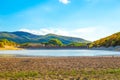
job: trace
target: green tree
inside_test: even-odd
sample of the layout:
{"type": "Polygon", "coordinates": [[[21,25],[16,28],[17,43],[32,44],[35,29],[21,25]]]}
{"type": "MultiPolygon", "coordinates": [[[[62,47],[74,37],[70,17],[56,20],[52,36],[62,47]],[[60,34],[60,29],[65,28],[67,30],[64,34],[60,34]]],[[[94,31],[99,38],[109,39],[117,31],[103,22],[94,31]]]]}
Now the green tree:
{"type": "Polygon", "coordinates": [[[52,44],[56,46],[62,46],[64,44],[58,39],[52,39],[48,41],[48,44],[52,44]]]}

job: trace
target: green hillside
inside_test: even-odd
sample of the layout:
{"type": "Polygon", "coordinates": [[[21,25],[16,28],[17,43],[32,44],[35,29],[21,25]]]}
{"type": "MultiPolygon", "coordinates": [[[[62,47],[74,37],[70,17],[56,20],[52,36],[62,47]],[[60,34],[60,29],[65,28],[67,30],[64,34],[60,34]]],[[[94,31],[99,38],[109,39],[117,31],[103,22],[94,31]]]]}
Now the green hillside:
{"type": "Polygon", "coordinates": [[[78,42],[85,43],[90,42],[81,38],[70,37],[66,36],[57,35],[53,34],[41,35],[36,35],[26,32],[18,31],[16,32],[0,32],[0,39],[5,39],[13,41],[17,43],[29,43],[27,42],[32,43],[40,43],[47,42],[52,39],[55,38],[53,39],[58,39],[59,40],[64,44],[69,44],[74,42],[78,42]]]}
{"type": "Polygon", "coordinates": [[[97,40],[90,44],[89,47],[103,47],[101,46],[108,47],[112,46],[115,47],[116,46],[120,46],[120,32],[113,34],[107,37],[103,38],[99,40],[97,40]]]}
{"type": "Polygon", "coordinates": [[[37,42],[40,36],[39,36],[25,32],[19,32],[21,31],[17,32],[0,32],[0,39],[5,39],[13,41],[17,43],[21,43],[32,42],[37,42]]]}
{"type": "Polygon", "coordinates": [[[55,38],[53,39],[58,39],[59,40],[64,44],[69,44],[75,42],[79,42],[84,43],[91,42],[86,40],[85,39],[72,37],[64,36],[53,34],[48,34],[43,36],[42,36],[39,41],[42,42],[47,42],[52,39],[55,38]]]}

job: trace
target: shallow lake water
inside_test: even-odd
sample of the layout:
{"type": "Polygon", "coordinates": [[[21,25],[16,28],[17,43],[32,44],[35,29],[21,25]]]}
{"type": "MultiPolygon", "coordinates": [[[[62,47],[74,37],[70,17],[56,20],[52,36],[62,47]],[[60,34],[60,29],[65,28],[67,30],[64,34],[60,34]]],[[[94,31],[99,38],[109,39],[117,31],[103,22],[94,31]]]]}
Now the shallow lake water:
{"type": "Polygon", "coordinates": [[[25,56],[23,55],[28,56],[59,56],[57,57],[62,56],[120,56],[120,52],[112,51],[97,50],[2,50],[4,51],[0,51],[0,54],[7,54],[18,55],[22,55],[25,56]]]}

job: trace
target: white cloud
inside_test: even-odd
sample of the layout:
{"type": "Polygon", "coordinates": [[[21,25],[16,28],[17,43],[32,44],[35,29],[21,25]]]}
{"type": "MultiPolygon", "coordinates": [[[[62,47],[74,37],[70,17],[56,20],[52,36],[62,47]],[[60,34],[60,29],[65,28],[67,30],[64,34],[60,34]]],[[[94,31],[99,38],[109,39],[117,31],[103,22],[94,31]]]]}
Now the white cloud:
{"type": "Polygon", "coordinates": [[[18,31],[23,31],[35,34],[40,35],[45,35],[51,33],[59,35],[63,35],[68,36],[69,34],[66,30],[60,29],[43,29],[35,30],[25,29],[21,29],[18,31]]]}
{"type": "Polygon", "coordinates": [[[112,30],[114,31],[111,31],[107,28],[99,26],[95,27],[91,27],[81,28],[71,30],[59,29],[61,28],[57,29],[59,28],[53,29],[54,28],[49,29],[45,28],[47,29],[32,30],[28,29],[20,29],[20,31],[23,31],[35,34],[39,35],[43,35],[51,33],[55,34],[60,35],[66,36],[77,37],[92,41],[105,37],[114,33],[118,31],[112,30]]]}
{"type": "Polygon", "coordinates": [[[60,0],[58,1],[64,4],[67,4],[71,2],[68,0],[60,0]]]}

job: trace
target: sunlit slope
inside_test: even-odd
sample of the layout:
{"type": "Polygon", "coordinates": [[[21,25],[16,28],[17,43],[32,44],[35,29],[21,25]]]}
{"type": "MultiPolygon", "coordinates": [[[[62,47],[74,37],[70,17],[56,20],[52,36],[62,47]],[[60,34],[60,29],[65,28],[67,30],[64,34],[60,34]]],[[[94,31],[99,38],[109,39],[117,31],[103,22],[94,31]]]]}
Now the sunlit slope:
{"type": "Polygon", "coordinates": [[[120,32],[118,32],[116,33],[111,35],[107,37],[103,38],[99,40],[97,40],[90,44],[89,47],[107,47],[114,46],[112,47],[116,46],[120,46],[120,32]]]}

